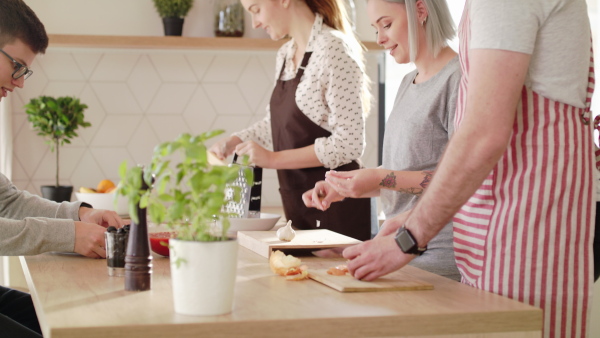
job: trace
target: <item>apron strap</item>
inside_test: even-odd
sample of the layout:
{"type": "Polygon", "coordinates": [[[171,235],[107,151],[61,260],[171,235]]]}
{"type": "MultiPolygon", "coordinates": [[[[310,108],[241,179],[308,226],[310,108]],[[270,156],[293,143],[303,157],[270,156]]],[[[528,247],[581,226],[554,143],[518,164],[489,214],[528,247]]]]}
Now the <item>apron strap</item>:
{"type": "Polygon", "coordinates": [[[297,73],[297,76],[302,76],[307,65],[312,54],[312,52],[305,52],[300,66],[297,73]]]}
{"type": "Polygon", "coordinates": [[[587,90],[585,107],[581,114],[581,119],[584,124],[589,125],[591,121],[593,124],[593,130],[599,132],[599,136],[597,142],[595,140],[594,145],[596,162],[596,166],[597,170],[600,170],[600,148],[599,150],[600,142],[600,115],[593,118],[593,114],[591,111],[591,107],[592,97],[594,92],[595,80],[594,68],[593,45],[593,41],[591,40],[588,84],[587,90]]]}
{"type": "MultiPolygon", "coordinates": [[[[312,52],[305,52],[303,56],[303,58],[300,67],[299,67],[295,78],[301,78],[312,54],[312,52]]],[[[281,70],[278,79],[282,79],[281,78],[284,72],[286,63],[286,58],[284,58],[281,70]]]]}

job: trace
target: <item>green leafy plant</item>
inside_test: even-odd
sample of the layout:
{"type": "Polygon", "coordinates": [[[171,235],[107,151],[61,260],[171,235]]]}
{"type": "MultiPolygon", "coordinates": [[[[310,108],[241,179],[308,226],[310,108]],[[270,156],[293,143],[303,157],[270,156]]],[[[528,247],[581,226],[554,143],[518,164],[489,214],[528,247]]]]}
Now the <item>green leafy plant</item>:
{"type": "Polygon", "coordinates": [[[154,5],[158,13],[162,18],[169,17],[176,17],[180,18],[185,17],[191,8],[193,4],[193,0],[153,0],[154,5]]]}
{"type": "Polygon", "coordinates": [[[37,131],[37,135],[44,137],[52,152],[56,149],[56,178],[55,185],[59,187],[59,150],[62,145],[71,143],[71,139],[78,136],[76,130],[80,127],[88,127],[92,125],[84,120],[84,110],[89,107],[85,104],[81,103],[79,99],[74,97],[60,97],[56,98],[47,96],[39,96],[41,97],[31,99],[29,103],[25,105],[26,112],[28,116],[28,121],[32,123],[34,130],[37,131]]]}
{"type": "MultiPolygon", "coordinates": [[[[154,150],[151,163],[144,168],[140,166],[128,168],[126,162],[122,163],[119,170],[121,180],[117,189],[117,194],[128,197],[130,213],[133,221],[137,222],[137,205],[147,209],[149,218],[157,224],[165,223],[172,229],[176,230],[178,239],[193,241],[215,241],[227,239],[226,233],[229,227],[228,213],[224,209],[226,201],[226,189],[234,189],[233,200],[239,201],[241,197],[240,189],[229,185],[239,176],[240,166],[211,166],[208,160],[205,141],[224,132],[222,129],[194,136],[183,134],[173,141],[160,144],[154,150]],[[222,225],[221,233],[215,233],[215,223],[219,221],[222,225]]],[[[247,167],[242,167],[246,176],[251,186],[253,171],[247,167]]]]}

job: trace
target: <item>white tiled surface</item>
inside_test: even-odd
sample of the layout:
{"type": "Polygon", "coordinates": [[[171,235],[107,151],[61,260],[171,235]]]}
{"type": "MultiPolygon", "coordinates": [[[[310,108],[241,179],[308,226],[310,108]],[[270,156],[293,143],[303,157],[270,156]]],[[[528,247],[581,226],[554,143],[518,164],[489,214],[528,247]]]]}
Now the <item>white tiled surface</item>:
{"type": "MultiPolygon", "coordinates": [[[[118,166],[125,159],[130,165],[148,163],[154,147],[160,142],[170,140],[183,132],[198,133],[215,129],[225,129],[228,134],[241,129],[263,118],[273,86],[275,52],[127,50],[49,48],[46,54],[37,58],[33,65],[34,73],[23,90],[17,90],[13,98],[13,129],[14,147],[13,180],[18,187],[39,194],[40,185],[53,183],[54,175],[55,153],[51,153],[47,145],[31,130],[22,106],[38,95],[66,96],[73,95],[89,106],[85,114],[92,127],[79,130],[79,138],[61,148],[61,184],[71,184],[77,189],[81,186],[94,186],[104,177],[118,182],[118,166]]],[[[368,146],[362,161],[369,167],[377,166],[377,118],[374,112],[369,119],[367,137],[368,146]]],[[[275,170],[266,170],[264,174],[263,205],[281,206],[275,170]]],[[[376,56],[371,54],[369,58],[370,74],[376,84],[376,56]]]]}

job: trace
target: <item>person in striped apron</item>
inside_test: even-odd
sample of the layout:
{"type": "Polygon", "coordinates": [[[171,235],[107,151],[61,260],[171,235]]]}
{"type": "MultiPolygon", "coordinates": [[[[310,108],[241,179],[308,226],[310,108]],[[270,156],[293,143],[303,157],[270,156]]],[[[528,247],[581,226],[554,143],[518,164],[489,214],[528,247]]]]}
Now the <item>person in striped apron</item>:
{"type": "Polygon", "coordinates": [[[413,210],[386,222],[383,227],[384,235],[345,250],[342,255],[350,260],[348,267],[355,278],[371,280],[400,268],[426,249],[426,244],[453,216],[455,257],[464,283],[542,308],[544,312],[544,337],[585,337],[589,330],[593,277],[592,243],[594,236],[594,162],[590,105],[594,81],[590,28],[585,0],[467,0],[459,29],[462,77],[458,97],[456,119],[457,128],[429,187],[413,210]]]}

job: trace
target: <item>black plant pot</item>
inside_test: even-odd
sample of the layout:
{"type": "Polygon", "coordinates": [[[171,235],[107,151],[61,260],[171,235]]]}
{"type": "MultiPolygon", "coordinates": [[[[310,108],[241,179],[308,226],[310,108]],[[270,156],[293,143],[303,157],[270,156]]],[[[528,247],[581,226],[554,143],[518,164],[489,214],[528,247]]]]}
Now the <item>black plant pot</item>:
{"type": "Polygon", "coordinates": [[[163,20],[164,32],[165,36],[181,36],[183,27],[184,20],[183,18],[175,17],[164,17],[163,20]]]}
{"type": "Polygon", "coordinates": [[[71,199],[71,195],[73,190],[73,186],[42,186],[41,189],[43,197],[50,200],[57,202],[70,201],[71,199]]]}

